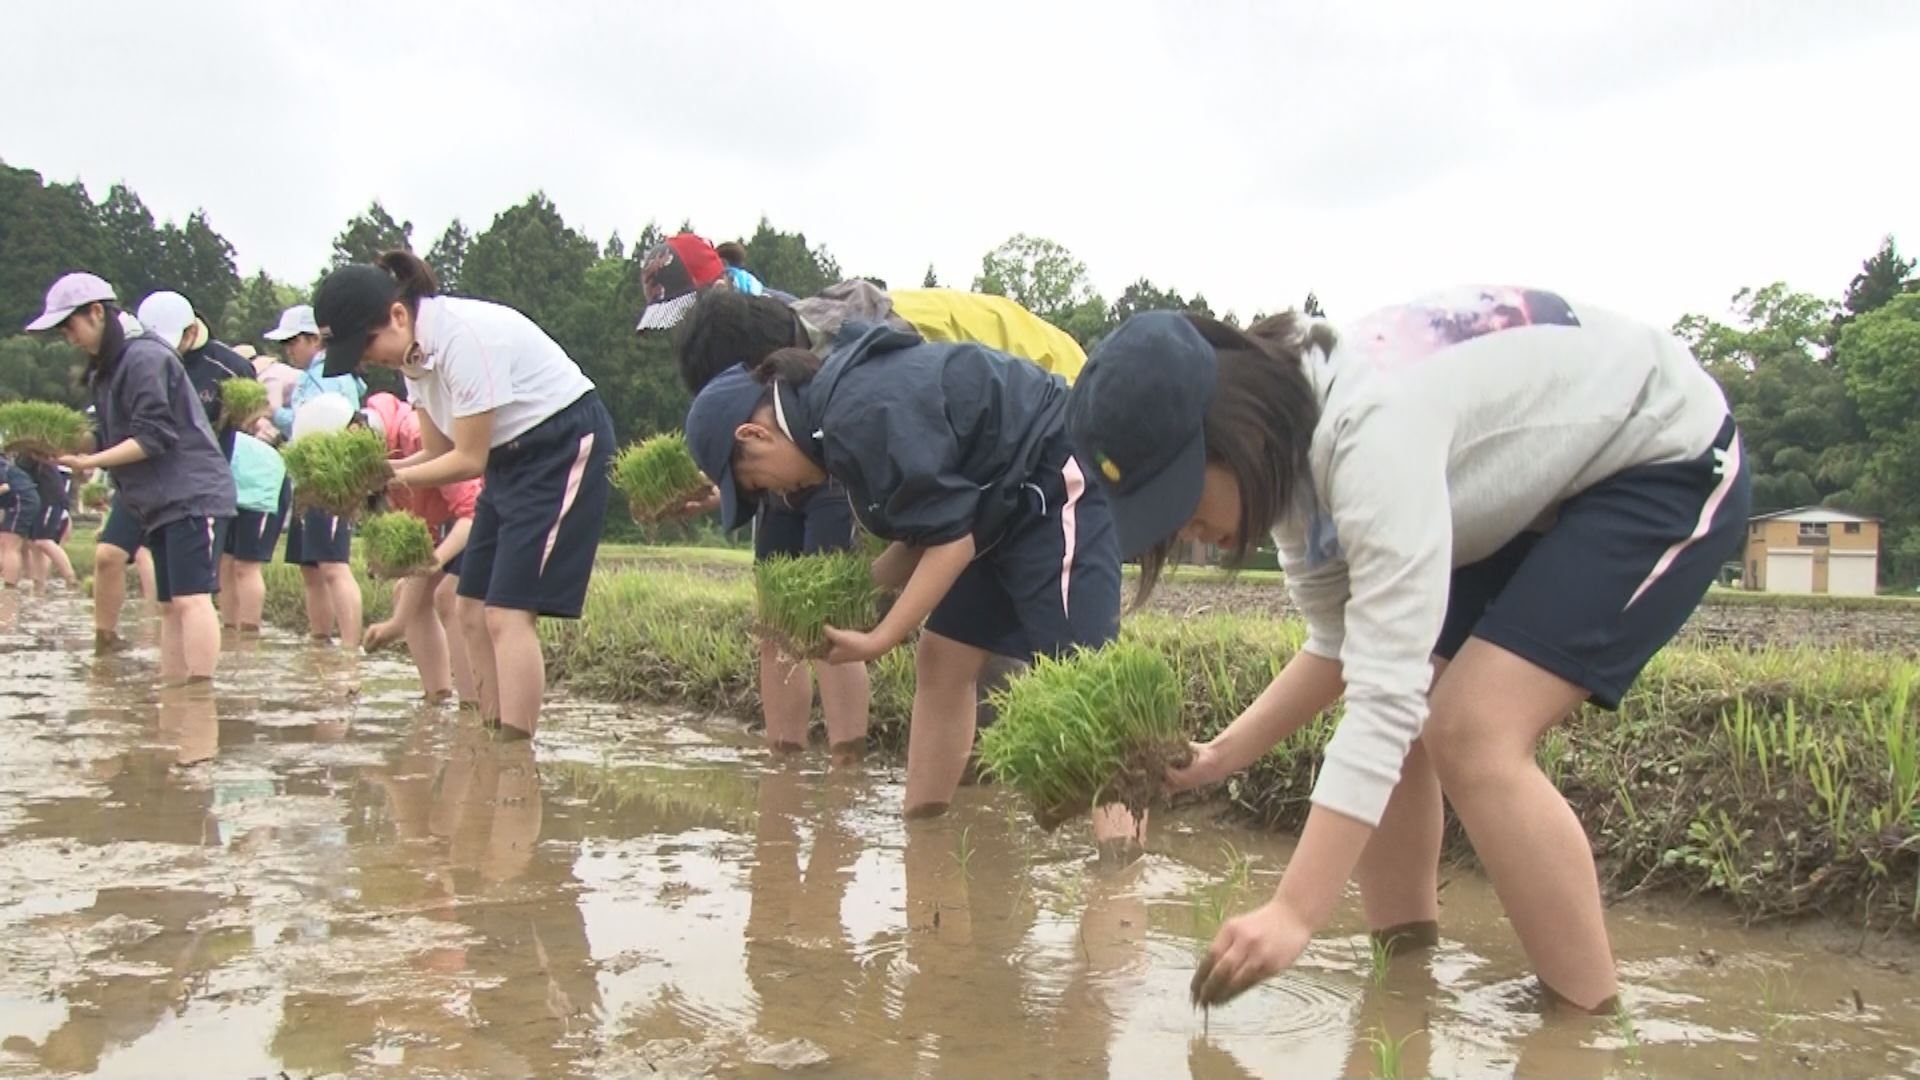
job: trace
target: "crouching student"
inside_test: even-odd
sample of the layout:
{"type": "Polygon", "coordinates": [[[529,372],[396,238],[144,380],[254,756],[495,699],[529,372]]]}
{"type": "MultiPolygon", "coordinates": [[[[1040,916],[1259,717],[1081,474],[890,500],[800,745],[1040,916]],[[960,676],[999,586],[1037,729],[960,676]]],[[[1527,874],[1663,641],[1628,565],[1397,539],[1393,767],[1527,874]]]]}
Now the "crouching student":
{"type": "Polygon", "coordinates": [[[537,617],[579,618],[585,599],[611,488],[608,470],[614,439],[610,417],[592,383],[563,349],[525,315],[504,305],[440,295],[430,268],[408,252],[388,252],[374,265],[350,265],[330,273],[315,295],[315,316],[327,339],[324,375],[344,375],[364,361],[402,372],[419,421],[422,450],[394,464],[393,490],[402,496],[484,476],[459,577],[457,609],[484,716],[508,735],[533,736],[545,690],[545,669],[535,625],[537,617]]]}
{"type": "Polygon", "coordinates": [[[53,283],[42,315],[27,326],[31,332],[59,329],[67,341],[89,357],[84,377],[94,400],[102,450],[64,457],[59,462],[77,472],[107,468],[124,503],[146,530],[140,541],[154,553],[156,598],[161,606],[161,673],[164,683],[212,679],[219,650],[219,625],[212,601],[224,531],[236,508],[233,478],[185,371],[170,345],[122,317],[110,285],[94,275],[76,272],[53,283]]]}
{"type": "Polygon", "coordinates": [[[0,584],[10,587],[20,586],[29,572],[28,561],[32,537],[41,515],[38,487],[22,464],[0,454],[0,584]]]}
{"type": "Polygon", "coordinates": [[[78,584],[77,575],[63,545],[72,528],[71,504],[75,489],[73,470],[49,460],[32,460],[29,470],[34,479],[41,505],[39,517],[31,534],[28,555],[29,571],[37,591],[44,593],[50,576],[57,576],[70,587],[78,584]]]}
{"type": "Polygon", "coordinates": [[[1367,923],[1389,949],[1435,941],[1443,792],[1456,811],[1544,987],[1582,1009],[1608,1009],[1617,988],[1591,847],[1576,814],[1535,762],[1536,741],[1586,701],[1615,708],[1649,658],[1677,632],[1742,539],[1751,495],[1739,439],[1720,388],[1671,334],[1544,291],[1499,286],[1459,290],[1370,315],[1342,330],[1286,314],[1242,332],[1210,319],[1161,312],[1133,316],[1098,347],[1071,396],[1068,422],[1076,443],[1098,463],[1112,498],[1122,554],[1142,556],[1142,592],[1150,589],[1176,537],[1220,545],[1241,559],[1272,529],[1289,589],[1309,628],[1306,642],[1268,689],[1171,779],[1179,789],[1217,782],[1248,766],[1344,696],[1345,711],[1326,750],[1301,840],[1271,901],[1223,926],[1193,983],[1196,998],[1214,1004],[1293,964],[1357,877],[1367,923]]]}
{"type": "MultiPolygon", "coordinates": [[[[372,652],[403,638],[419,673],[427,702],[437,704],[457,699],[463,704],[478,701],[466,648],[456,617],[456,594],[463,553],[469,539],[475,508],[483,486],[478,479],[457,481],[437,487],[393,490],[390,495],[393,510],[414,514],[423,520],[435,538],[434,569],[401,579],[394,587],[391,617],[367,628],[365,650],[372,652]]],[[[405,461],[424,449],[419,420],[412,406],[385,392],[370,395],[362,412],[366,425],[386,438],[390,460],[405,461]]]]}
{"type": "Polygon", "coordinates": [[[781,349],[751,368],[739,365],[710,380],[692,404],[685,427],[691,452],[718,487],[723,524],[731,528],[754,500],[817,487],[831,479],[843,485],[861,525],[892,544],[876,563],[876,577],[903,590],[878,627],[829,629],[831,663],[874,661],[919,629],[904,811],[911,818],[944,813],[960,782],[975,737],[975,684],[990,653],[1023,659],[1106,643],[1117,634],[1120,603],[1119,555],[1104,495],[1089,483],[1064,430],[1065,382],[1028,362],[973,344],[929,343],[911,330],[850,322],[825,360],[804,349],[781,349]]]}

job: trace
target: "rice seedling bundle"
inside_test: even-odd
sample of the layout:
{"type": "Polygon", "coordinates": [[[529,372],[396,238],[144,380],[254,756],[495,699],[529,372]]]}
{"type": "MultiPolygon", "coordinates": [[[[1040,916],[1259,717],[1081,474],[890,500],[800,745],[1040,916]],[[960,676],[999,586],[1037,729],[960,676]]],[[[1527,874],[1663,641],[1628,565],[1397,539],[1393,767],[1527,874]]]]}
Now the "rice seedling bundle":
{"type": "Polygon", "coordinates": [[[631,514],[638,522],[656,521],[708,492],[712,485],[695,463],[681,434],[669,433],[654,436],[622,450],[612,464],[612,483],[628,498],[631,514]]]}
{"type": "Polygon", "coordinates": [[[1163,797],[1166,770],[1189,759],[1187,735],[1181,720],[1183,686],[1171,663],[1158,652],[1132,641],[1118,641],[1097,650],[1083,650],[1062,659],[1039,657],[1029,672],[1012,680],[992,696],[999,718],[980,737],[980,761],[989,773],[1030,799],[1041,827],[1048,830],[1099,805],[1122,803],[1137,815],[1163,797]]]}
{"type": "Polygon", "coordinates": [[[829,649],[823,628],[828,625],[847,630],[868,630],[878,622],[881,591],[873,580],[870,561],[855,551],[797,557],[775,557],[755,565],[758,629],[794,657],[821,659],[829,649]]]}
{"type": "Polygon", "coordinates": [[[374,578],[395,579],[435,569],[435,544],[425,522],[411,513],[391,511],[370,515],[358,528],[368,571],[374,578]]]}
{"type": "Polygon", "coordinates": [[[222,412],[222,422],[224,426],[235,429],[250,427],[254,421],[267,413],[269,406],[266,387],[256,380],[236,377],[224,380],[221,384],[222,412]]]}
{"type": "Polygon", "coordinates": [[[308,434],[288,444],[282,451],[288,473],[292,479],[296,506],[301,509],[317,509],[352,521],[365,514],[369,497],[384,489],[392,473],[388,462],[385,438],[365,428],[350,428],[343,431],[308,434]]]}
{"type": "Polygon", "coordinates": [[[35,401],[0,403],[0,445],[9,453],[49,459],[84,451],[92,434],[92,425],[83,413],[58,403],[35,401]]]}

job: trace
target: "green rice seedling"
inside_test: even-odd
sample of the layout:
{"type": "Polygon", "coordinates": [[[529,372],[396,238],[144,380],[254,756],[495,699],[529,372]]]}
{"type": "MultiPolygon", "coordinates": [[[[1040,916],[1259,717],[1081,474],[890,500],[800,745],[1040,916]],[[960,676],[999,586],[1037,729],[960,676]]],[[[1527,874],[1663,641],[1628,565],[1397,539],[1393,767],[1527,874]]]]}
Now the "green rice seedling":
{"type": "Polygon", "coordinates": [[[873,580],[870,562],[858,553],[844,552],[789,558],[773,558],[755,565],[754,573],[759,631],[793,656],[811,659],[823,657],[829,648],[823,629],[829,625],[846,630],[865,630],[877,623],[881,591],[873,580]]]}
{"type": "Polygon", "coordinates": [[[980,760],[987,771],[1028,797],[1042,828],[1050,831],[1069,818],[1104,803],[1121,802],[1137,815],[1164,796],[1165,771],[1187,760],[1188,743],[1181,717],[1182,685],[1171,664],[1157,652],[1136,642],[1122,641],[1060,659],[1041,657],[1030,670],[993,694],[999,720],[981,737],[980,760]]]}
{"type": "Polygon", "coordinates": [[[404,512],[385,512],[370,516],[359,527],[368,573],[378,578],[396,579],[433,569],[436,565],[434,541],[424,521],[415,515],[404,512]]]}
{"type": "Polygon", "coordinates": [[[712,486],[691,457],[684,436],[677,432],[654,436],[622,450],[612,462],[612,483],[628,498],[630,511],[635,520],[645,522],[657,521],[689,502],[701,498],[712,486]]]}
{"type": "Polygon", "coordinates": [[[39,401],[21,401],[0,404],[0,445],[9,453],[49,459],[85,450],[93,429],[85,415],[65,405],[39,401]]]}
{"type": "Polygon", "coordinates": [[[243,429],[248,427],[268,412],[269,406],[267,391],[265,385],[253,379],[243,378],[228,378],[221,383],[222,414],[222,424],[228,428],[243,429]]]}
{"type": "Polygon", "coordinates": [[[960,874],[964,877],[970,876],[970,863],[975,851],[970,836],[971,831],[970,826],[962,829],[956,838],[954,856],[960,874]]]}
{"type": "Polygon", "coordinates": [[[283,449],[286,468],[293,482],[296,505],[302,509],[317,509],[355,521],[366,511],[368,498],[383,489],[392,474],[387,458],[386,442],[381,435],[363,428],[351,428],[344,431],[304,435],[283,449]]]}
{"type": "Polygon", "coordinates": [[[1403,1066],[1405,1045],[1418,1032],[1411,1032],[1396,1039],[1382,1022],[1376,1026],[1366,1039],[1367,1044],[1371,1049],[1378,1075],[1383,1080],[1399,1080],[1403,1066]]]}
{"type": "Polygon", "coordinates": [[[1251,881],[1251,859],[1229,842],[1223,842],[1222,847],[1227,863],[1227,886],[1231,889],[1243,889],[1249,886],[1251,881]]]}

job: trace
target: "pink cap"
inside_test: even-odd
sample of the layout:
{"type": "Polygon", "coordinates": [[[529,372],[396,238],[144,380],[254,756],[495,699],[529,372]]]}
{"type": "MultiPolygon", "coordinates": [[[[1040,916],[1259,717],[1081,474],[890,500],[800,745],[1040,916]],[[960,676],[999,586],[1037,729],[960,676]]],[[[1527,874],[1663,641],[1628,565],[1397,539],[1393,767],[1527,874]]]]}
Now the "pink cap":
{"type": "Polygon", "coordinates": [[[77,309],[93,303],[112,303],[117,301],[112,286],[98,276],[82,271],[61,276],[49,289],[45,303],[45,311],[24,328],[30,332],[40,332],[53,329],[62,323],[77,309]]]}

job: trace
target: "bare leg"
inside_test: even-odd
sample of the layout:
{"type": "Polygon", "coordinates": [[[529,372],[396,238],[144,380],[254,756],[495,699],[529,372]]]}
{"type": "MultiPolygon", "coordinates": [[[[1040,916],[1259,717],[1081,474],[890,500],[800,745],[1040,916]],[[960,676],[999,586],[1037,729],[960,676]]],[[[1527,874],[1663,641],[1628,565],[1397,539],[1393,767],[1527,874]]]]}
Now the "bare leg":
{"type": "Polygon", "coordinates": [[[904,813],[909,817],[933,816],[945,811],[958,787],[971,751],[975,729],[977,679],[988,657],[985,651],[923,629],[916,652],[916,688],[912,707],[904,813]]]}
{"type": "Polygon", "coordinates": [[[265,598],[265,588],[262,563],[236,560],[233,570],[233,595],[230,602],[237,616],[237,625],[244,629],[257,630],[262,624],[265,598]]]}
{"type": "Polygon", "coordinates": [[[319,569],[327,592],[342,646],[350,650],[359,648],[362,629],[362,597],[358,582],[353,576],[350,565],[343,563],[325,563],[319,569]]]}
{"type": "Polygon", "coordinates": [[[545,690],[544,661],[536,631],[536,617],[533,612],[487,605],[484,610],[485,629],[491,641],[495,668],[499,682],[497,691],[500,723],[503,729],[513,728],[530,737],[535,733],[545,690]]]}
{"type": "Polygon", "coordinates": [[[866,664],[831,665],[821,662],[815,664],[829,744],[836,762],[851,763],[863,756],[869,727],[871,694],[870,673],[866,664]]]}
{"type": "Polygon", "coordinates": [[[759,669],[766,742],[777,751],[798,751],[807,747],[813,687],[807,665],[796,662],[770,641],[762,639],[759,644],[759,669]]]}
{"type": "Polygon", "coordinates": [[[188,668],[182,605],[178,600],[161,603],[160,646],[160,673],[162,686],[175,686],[183,684],[187,678],[188,668]]]}
{"type": "Polygon", "coordinates": [[[94,566],[94,605],[96,640],[103,641],[112,640],[118,636],[118,625],[126,594],[126,573],[129,561],[127,552],[110,544],[98,544],[95,549],[94,566]]]}
{"type": "Polygon", "coordinates": [[[452,684],[461,702],[478,701],[478,695],[473,668],[469,658],[465,637],[457,617],[457,578],[451,575],[443,575],[434,591],[432,606],[448,646],[452,684]]]}
{"type": "Polygon", "coordinates": [[[1535,742],[1586,697],[1586,691],[1497,646],[1472,637],[1437,683],[1424,741],[1441,780],[1527,954],[1548,990],[1584,1009],[1603,1008],[1617,996],[1617,982],[1590,843],[1575,813],[1535,762],[1535,742]]]}
{"type": "Polygon", "coordinates": [[[311,638],[324,640],[331,637],[335,628],[335,620],[330,593],[326,586],[321,566],[304,566],[300,569],[311,638]]]}
{"type": "Polygon", "coordinates": [[[70,585],[77,584],[77,575],[66,552],[59,541],[44,540],[37,542],[43,557],[53,572],[70,585]]]}
{"type": "Polygon", "coordinates": [[[216,604],[223,627],[230,629],[238,629],[240,622],[236,582],[236,562],[232,555],[221,554],[219,558],[218,578],[219,582],[219,595],[216,604]]]}
{"type": "Polygon", "coordinates": [[[482,601],[459,596],[456,607],[458,618],[475,679],[477,698],[484,721],[497,722],[500,715],[498,671],[492,640],[488,633],[485,607],[482,601]]]}
{"type": "MultiPolygon", "coordinates": [[[[449,644],[430,593],[409,603],[403,630],[409,651],[420,675],[424,692],[429,701],[443,700],[453,692],[449,644]]],[[[434,588],[434,581],[425,577],[411,577],[402,582],[408,591],[428,592],[434,588]]]]}
{"type": "Polygon", "coordinates": [[[181,652],[188,679],[211,679],[215,673],[220,645],[220,627],[212,596],[205,594],[177,597],[171,604],[181,644],[181,652]]]}
{"type": "MultiPolygon", "coordinates": [[[[1438,929],[1438,865],[1443,838],[1444,812],[1440,786],[1424,742],[1414,742],[1404,763],[1400,780],[1356,868],[1354,879],[1360,888],[1368,928],[1390,947],[1410,948],[1436,944],[1438,929]]],[[[1446,660],[1434,659],[1435,684],[1446,667],[1446,660]]]]}
{"type": "Polygon", "coordinates": [[[156,574],[150,550],[143,546],[138,550],[133,560],[141,586],[143,599],[150,604],[157,603],[157,595],[156,574]]]}

